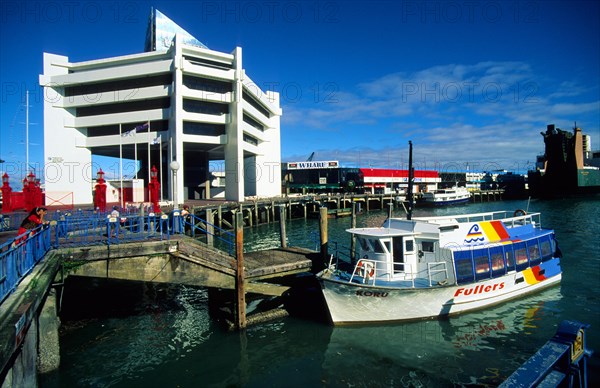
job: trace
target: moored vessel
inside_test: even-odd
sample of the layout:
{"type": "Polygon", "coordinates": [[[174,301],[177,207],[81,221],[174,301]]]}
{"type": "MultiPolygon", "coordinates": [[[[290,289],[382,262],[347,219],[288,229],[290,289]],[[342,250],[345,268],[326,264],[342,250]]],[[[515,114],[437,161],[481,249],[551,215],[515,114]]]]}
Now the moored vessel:
{"type": "Polygon", "coordinates": [[[333,258],[327,268],[317,275],[333,324],[413,320],[446,316],[483,308],[532,293],[559,283],[562,275],[560,264],[561,253],[552,230],[541,227],[541,213],[529,213],[519,210],[437,217],[389,218],[381,228],[355,228],[346,230],[356,239],[356,251],[350,264],[333,258]]]}
{"type": "Polygon", "coordinates": [[[453,188],[440,189],[430,192],[426,192],[422,194],[421,203],[428,206],[443,206],[464,203],[469,201],[471,197],[471,194],[466,187],[451,187],[453,188]]]}

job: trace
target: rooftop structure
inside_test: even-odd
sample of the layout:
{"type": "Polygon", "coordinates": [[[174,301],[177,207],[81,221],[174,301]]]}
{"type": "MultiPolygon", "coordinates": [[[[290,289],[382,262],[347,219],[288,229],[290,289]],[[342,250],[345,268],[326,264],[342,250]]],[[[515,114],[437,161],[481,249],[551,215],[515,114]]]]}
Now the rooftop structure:
{"type": "Polygon", "coordinates": [[[225,200],[241,201],[247,196],[278,196],[281,192],[280,157],[280,121],[281,111],[278,93],[261,90],[246,73],[242,63],[242,47],[236,47],[230,54],[211,50],[156,9],[150,15],[145,53],[71,63],[66,56],[44,53],[44,68],[39,80],[46,97],[44,104],[44,145],[47,199],[71,198],[74,204],[91,203],[97,166],[92,166],[92,154],[119,158],[121,165],[107,172],[107,177],[137,176],[147,184],[152,166],[160,170],[160,179],[166,198],[180,204],[187,199],[209,198],[211,175],[208,162],[222,163],[225,174],[225,200]],[[128,165],[123,165],[123,160],[134,160],[128,165]]]}

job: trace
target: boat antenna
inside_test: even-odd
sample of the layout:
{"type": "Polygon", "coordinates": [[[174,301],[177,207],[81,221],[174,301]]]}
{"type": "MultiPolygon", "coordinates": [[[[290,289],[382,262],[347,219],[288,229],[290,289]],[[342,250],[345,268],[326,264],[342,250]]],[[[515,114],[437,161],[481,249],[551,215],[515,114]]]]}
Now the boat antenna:
{"type": "Polygon", "coordinates": [[[412,220],[412,212],[414,203],[413,200],[413,191],[414,171],[412,163],[412,141],[409,140],[409,155],[408,176],[408,180],[407,199],[408,203],[407,220],[412,220]]]}

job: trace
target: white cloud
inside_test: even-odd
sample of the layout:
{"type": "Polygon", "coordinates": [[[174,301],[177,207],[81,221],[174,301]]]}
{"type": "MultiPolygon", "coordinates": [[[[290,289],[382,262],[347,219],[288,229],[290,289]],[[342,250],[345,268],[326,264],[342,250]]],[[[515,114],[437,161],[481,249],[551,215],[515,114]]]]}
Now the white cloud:
{"type": "Polygon", "coordinates": [[[309,107],[299,104],[284,107],[285,113],[282,119],[283,131],[289,125],[320,131],[335,128],[344,128],[344,137],[333,141],[320,143],[319,153],[326,159],[334,158],[347,163],[399,164],[408,140],[412,139],[425,164],[472,163],[496,165],[500,168],[521,168],[543,151],[543,140],[539,134],[549,122],[560,126],[575,121],[589,122],[591,133],[596,133],[600,108],[600,100],[586,100],[586,90],[573,81],[564,80],[557,87],[528,64],[521,62],[499,62],[489,61],[472,64],[452,64],[436,66],[409,73],[396,72],[356,85],[353,90],[345,90],[339,93],[336,103],[309,107]],[[340,143],[348,148],[332,148],[340,143]]]}

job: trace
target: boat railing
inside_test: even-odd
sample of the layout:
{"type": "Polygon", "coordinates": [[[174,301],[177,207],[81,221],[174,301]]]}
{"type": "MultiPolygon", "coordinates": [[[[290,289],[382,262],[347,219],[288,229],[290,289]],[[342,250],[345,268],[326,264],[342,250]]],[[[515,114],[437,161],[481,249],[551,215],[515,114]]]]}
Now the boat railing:
{"type": "Polygon", "coordinates": [[[425,217],[414,217],[413,220],[420,220],[435,223],[445,223],[454,221],[461,223],[476,222],[500,220],[508,226],[517,226],[531,224],[537,227],[541,227],[541,213],[537,212],[527,213],[521,210],[513,211],[499,211],[469,214],[425,217]]]}
{"type": "MultiPolygon", "coordinates": [[[[432,281],[433,276],[440,273],[444,273],[444,278],[446,282],[448,278],[448,273],[446,265],[446,262],[429,262],[431,263],[427,263],[427,269],[429,282],[429,286],[433,286],[432,281]],[[437,267],[443,267],[441,268],[435,268],[437,267]]],[[[441,284],[441,282],[438,282],[438,284],[441,284]]],[[[444,280],[441,281],[443,282],[444,280]]]]}

